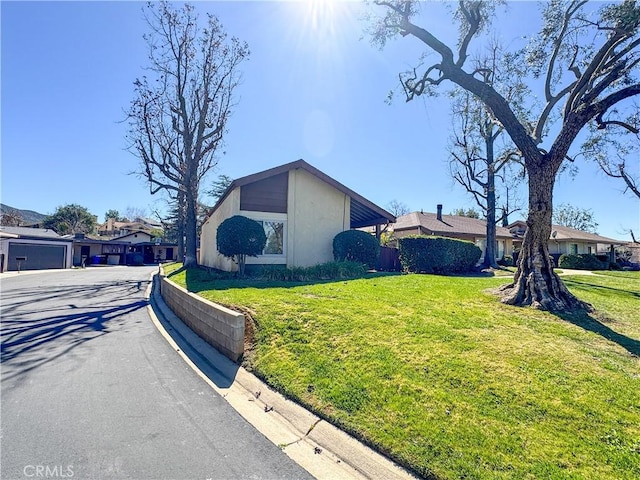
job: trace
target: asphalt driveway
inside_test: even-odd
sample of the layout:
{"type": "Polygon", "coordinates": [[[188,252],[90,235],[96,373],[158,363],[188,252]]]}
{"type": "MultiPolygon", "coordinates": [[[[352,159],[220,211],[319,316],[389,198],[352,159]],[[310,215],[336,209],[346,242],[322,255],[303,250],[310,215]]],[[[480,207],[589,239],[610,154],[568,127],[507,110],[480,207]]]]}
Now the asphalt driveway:
{"type": "Polygon", "coordinates": [[[144,293],[155,267],[108,267],[25,274],[0,277],[2,309],[1,340],[1,428],[1,479],[13,479],[46,477],[84,479],[239,479],[312,478],[250,425],[183,362],[150,322],[144,293]]]}

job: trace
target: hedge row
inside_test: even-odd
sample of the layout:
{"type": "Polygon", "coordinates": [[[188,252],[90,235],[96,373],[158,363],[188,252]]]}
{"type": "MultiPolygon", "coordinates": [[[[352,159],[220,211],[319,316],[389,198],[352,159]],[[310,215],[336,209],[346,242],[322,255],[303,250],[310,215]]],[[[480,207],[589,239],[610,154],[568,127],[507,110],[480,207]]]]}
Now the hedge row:
{"type": "Polygon", "coordinates": [[[592,254],[562,254],[558,261],[558,266],[561,268],[586,270],[605,270],[609,268],[609,263],[602,261],[592,254]]]}
{"type": "Polygon", "coordinates": [[[262,266],[261,277],[265,280],[273,281],[298,282],[303,282],[321,280],[342,280],[358,278],[365,276],[367,272],[366,266],[362,263],[356,262],[342,261],[344,262],[329,262],[309,267],[299,267],[287,268],[277,265],[262,266]]]}
{"type": "Polygon", "coordinates": [[[481,249],[471,242],[444,237],[426,236],[411,236],[398,239],[400,263],[405,271],[419,273],[438,273],[442,274],[472,271],[482,254],[481,249]]]}

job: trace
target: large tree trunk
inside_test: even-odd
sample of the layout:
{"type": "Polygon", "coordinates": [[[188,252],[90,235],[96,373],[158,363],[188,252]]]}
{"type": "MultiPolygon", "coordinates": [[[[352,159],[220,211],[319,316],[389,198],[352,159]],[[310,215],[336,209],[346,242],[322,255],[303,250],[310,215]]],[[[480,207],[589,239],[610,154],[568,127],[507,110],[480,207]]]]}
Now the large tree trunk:
{"type": "Polygon", "coordinates": [[[487,153],[488,158],[492,160],[488,165],[487,180],[487,198],[486,221],[486,242],[484,262],[485,267],[499,268],[496,262],[496,248],[497,244],[496,235],[496,223],[495,219],[496,211],[495,180],[495,173],[493,169],[493,144],[489,145],[489,141],[486,146],[491,149],[487,153]],[[488,156],[490,152],[491,157],[488,156]]]}
{"type": "Polygon", "coordinates": [[[183,192],[179,192],[177,198],[177,217],[176,221],[177,227],[177,253],[179,261],[184,262],[185,250],[185,197],[183,192]]]}
{"type": "Polygon", "coordinates": [[[514,282],[503,289],[504,294],[503,301],[508,304],[523,306],[530,306],[550,311],[573,311],[581,309],[592,310],[589,305],[579,300],[569,291],[553,269],[553,261],[549,254],[548,246],[552,225],[552,201],[555,172],[551,165],[542,165],[528,168],[529,182],[529,212],[527,220],[527,228],[518,260],[517,269],[514,278],[514,282]]]}
{"type": "Polygon", "coordinates": [[[185,195],[186,202],[185,221],[185,253],[184,268],[190,268],[198,266],[197,255],[197,187],[191,186],[187,191],[185,195]]]}

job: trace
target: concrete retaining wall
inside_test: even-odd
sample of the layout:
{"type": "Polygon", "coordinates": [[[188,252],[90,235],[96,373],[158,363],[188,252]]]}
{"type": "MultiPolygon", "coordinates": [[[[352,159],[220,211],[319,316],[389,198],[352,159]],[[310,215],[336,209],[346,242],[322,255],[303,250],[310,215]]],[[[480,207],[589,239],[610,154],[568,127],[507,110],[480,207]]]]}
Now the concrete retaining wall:
{"type": "Polygon", "coordinates": [[[200,297],[169,281],[164,275],[160,275],[161,296],[174,313],[199,336],[234,362],[240,358],[244,350],[245,319],[243,314],[231,310],[200,297]]]}

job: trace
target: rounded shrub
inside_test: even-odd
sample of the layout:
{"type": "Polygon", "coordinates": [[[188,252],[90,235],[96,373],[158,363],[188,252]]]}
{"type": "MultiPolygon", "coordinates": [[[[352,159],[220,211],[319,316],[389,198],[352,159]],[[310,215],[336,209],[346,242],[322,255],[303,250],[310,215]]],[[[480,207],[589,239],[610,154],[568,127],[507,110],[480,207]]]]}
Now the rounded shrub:
{"type": "Polygon", "coordinates": [[[399,239],[399,256],[402,267],[405,271],[417,273],[437,273],[442,274],[466,272],[474,269],[482,254],[481,249],[471,242],[444,237],[428,236],[412,236],[399,239]]]}
{"type": "Polygon", "coordinates": [[[361,263],[365,265],[369,268],[375,268],[377,263],[380,249],[378,239],[374,236],[363,231],[357,230],[349,230],[340,233],[333,238],[333,247],[334,259],[337,261],[348,261],[361,263]]]}
{"type": "Polygon", "coordinates": [[[240,276],[244,276],[245,265],[247,256],[256,256],[262,253],[266,243],[266,235],[262,226],[259,222],[240,215],[236,215],[225,220],[218,226],[217,233],[217,248],[220,253],[225,256],[233,259],[238,263],[240,276]]]}

